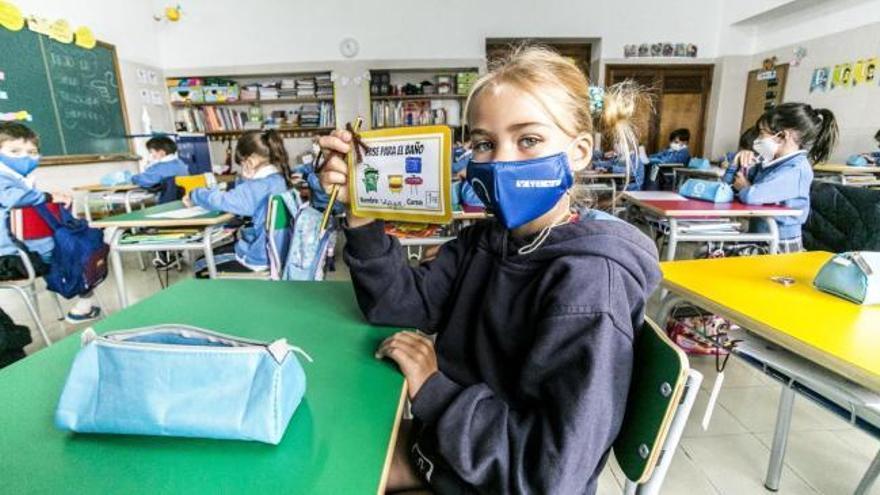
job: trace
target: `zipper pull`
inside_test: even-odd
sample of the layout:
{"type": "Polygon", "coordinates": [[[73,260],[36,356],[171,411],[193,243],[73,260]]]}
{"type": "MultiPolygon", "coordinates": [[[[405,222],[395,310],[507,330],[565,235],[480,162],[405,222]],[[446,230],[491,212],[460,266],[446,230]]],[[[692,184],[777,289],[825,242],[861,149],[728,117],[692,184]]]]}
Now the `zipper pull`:
{"type": "Polygon", "coordinates": [[[293,351],[301,355],[310,362],[314,360],[302,349],[296,346],[289,345],[286,339],[282,338],[273,342],[267,346],[267,350],[280,365],[283,362],[289,352],[293,351]]]}

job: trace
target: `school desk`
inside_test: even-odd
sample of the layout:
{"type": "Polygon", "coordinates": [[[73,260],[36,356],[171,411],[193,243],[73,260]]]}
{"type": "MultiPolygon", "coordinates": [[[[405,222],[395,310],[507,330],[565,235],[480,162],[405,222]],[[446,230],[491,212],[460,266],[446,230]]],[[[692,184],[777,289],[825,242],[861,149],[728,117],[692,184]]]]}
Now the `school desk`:
{"type": "Polygon", "coordinates": [[[587,171],[578,174],[576,177],[578,186],[591,190],[610,191],[611,197],[611,212],[613,213],[616,209],[618,188],[621,190],[625,189],[625,184],[621,184],[626,179],[626,174],[622,173],[612,173],[587,171]],[[618,186],[618,181],[622,182],[618,186]]]}
{"type": "Polygon", "coordinates": [[[217,274],[212,247],[225,237],[222,226],[234,218],[232,214],[220,212],[211,212],[192,218],[150,218],[155,214],[185,208],[180,200],[128,213],[108,217],[90,222],[91,227],[109,229],[111,264],[117,285],[120,307],[127,307],[128,301],[120,252],[188,251],[200,251],[204,254],[210,278],[215,278],[217,274]],[[174,241],[166,243],[134,243],[124,244],[120,242],[124,232],[148,227],[172,228],[200,227],[202,231],[201,238],[190,241],[174,241]]]}
{"type": "Polygon", "coordinates": [[[872,176],[877,179],[880,174],[880,166],[870,166],[860,167],[850,166],[843,164],[832,164],[824,163],[813,166],[814,175],[819,179],[825,178],[837,181],[844,185],[867,186],[876,184],[868,184],[863,181],[853,179],[865,178],[863,176],[872,176]]]}
{"type": "Polygon", "coordinates": [[[781,206],[761,205],[747,205],[736,201],[729,203],[714,203],[686,198],[674,192],[656,191],[629,191],[622,194],[625,201],[642,212],[649,219],[653,219],[665,229],[661,232],[667,239],[664,257],[666,261],[673,261],[678,242],[767,242],[772,255],[777,252],[779,239],[778,228],[774,218],[782,216],[799,216],[801,211],[781,206]],[[729,220],[742,218],[755,218],[767,224],[768,232],[756,233],[713,229],[711,223],[705,223],[706,220],[729,220]],[[696,223],[700,221],[704,221],[700,226],[696,223]]]}
{"type": "Polygon", "coordinates": [[[380,342],[398,329],[368,325],[358,309],[350,282],[284,282],[191,279],[178,283],[94,325],[98,333],[164,323],[182,323],[267,342],[283,337],[306,351],[314,360],[310,363],[300,357],[308,381],[305,396],[292,418],[281,443],[276,446],[254,442],[165,437],[77,434],[59,431],[53,425],[53,415],[75,353],[81,347],[76,334],[0,371],[1,423],[0,448],[2,493],[111,494],[198,494],[202,493],[315,494],[383,493],[404,397],[404,380],[394,364],[372,357],[380,342]]]}
{"type": "Polygon", "coordinates": [[[712,167],[708,169],[677,168],[673,169],[675,189],[678,190],[683,182],[690,178],[705,179],[705,180],[718,181],[724,176],[725,169],[718,167],[712,167]]]}
{"type": "MultiPolygon", "coordinates": [[[[110,194],[122,194],[122,203],[127,213],[131,212],[135,203],[143,204],[143,202],[155,195],[134,184],[120,184],[111,186],[107,186],[100,184],[88,184],[72,188],[75,193],[81,193],[83,200],[82,209],[85,219],[90,222],[92,221],[91,213],[90,200],[93,196],[98,196],[106,200],[110,194]]],[[[74,203],[74,212],[79,211],[74,203]]],[[[75,203],[77,198],[75,194],[75,203]]]]}
{"type": "MultiPolygon", "coordinates": [[[[774,490],[778,487],[795,393],[801,393],[865,431],[880,439],[880,306],[861,306],[819,291],[812,286],[812,281],[820,268],[833,254],[826,252],[805,252],[792,254],[667,262],[661,264],[663,275],[662,287],[669,292],[661,303],[656,322],[665,322],[674,305],[686,302],[727,319],[745,330],[733,336],[744,340],[734,353],[783,383],[766,485],[774,490]],[[795,283],[786,286],[774,281],[771,277],[791,277],[795,283]]],[[[879,453],[872,472],[868,471],[862,485],[870,484],[880,471],[879,453]]]]}

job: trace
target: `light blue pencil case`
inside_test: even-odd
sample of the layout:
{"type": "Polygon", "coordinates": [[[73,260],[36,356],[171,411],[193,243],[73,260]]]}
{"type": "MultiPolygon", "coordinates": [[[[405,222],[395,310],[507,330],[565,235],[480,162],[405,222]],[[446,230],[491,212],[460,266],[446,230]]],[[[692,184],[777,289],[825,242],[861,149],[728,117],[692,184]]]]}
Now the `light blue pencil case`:
{"type": "Polygon", "coordinates": [[[863,252],[848,252],[835,255],[821,267],[813,282],[814,286],[820,290],[837,296],[858,304],[871,305],[880,303],[880,252],[863,252]]]}
{"type": "Polygon", "coordinates": [[[77,432],[196,437],[258,441],[273,444],[279,443],[293,414],[305,393],[306,381],[303,369],[294,351],[311,360],[303,351],[281,339],[268,343],[244,339],[185,325],[169,324],[97,335],[91,328],[82,333],[82,347],[75,358],[63,390],[55,416],[55,423],[58,428],[77,432]]]}
{"type": "Polygon", "coordinates": [[[685,197],[718,203],[725,203],[732,202],[734,198],[734,193],[730,185],[720,182],[692,178],[684,182],[679,189],[679,194],[685,197]]]}
{"type": "Polygon", "coordinates": [[[704,158],[692,157],[688,163],[687,168],[691,169],[702,170],[708,170],[712,167],[708,159],[704,158]]]}

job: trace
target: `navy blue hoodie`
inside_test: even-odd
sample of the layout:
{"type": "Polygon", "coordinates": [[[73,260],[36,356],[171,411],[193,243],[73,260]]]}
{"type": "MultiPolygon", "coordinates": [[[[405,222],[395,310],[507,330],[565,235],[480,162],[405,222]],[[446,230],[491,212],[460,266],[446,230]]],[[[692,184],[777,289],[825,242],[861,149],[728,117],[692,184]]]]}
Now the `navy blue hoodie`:
{"type": "Polygon", "coordinates": [[[658,284],[660,275],[655,245],[633,226],[617,220],[595,220],[584,214],[579,221],[556,227],[538,249],[526,255],[517,252],[527,242],[514,238],[495,220],[464,229],[459,238],[444,245],[433,262],[410,268],[397,240],[384,234],[382,221],[347,231],[346,257],[361,310],[371,323],[415,328],[437,334],[436,343],[439,371],[427,380],[413,401],[416,439],[412,448],[415,464],[439,494],[453,489],[491,493],[595,493],[599,474],[622,423],[633,363],[633,339],[642,324],[646,300],[658,284]]]}

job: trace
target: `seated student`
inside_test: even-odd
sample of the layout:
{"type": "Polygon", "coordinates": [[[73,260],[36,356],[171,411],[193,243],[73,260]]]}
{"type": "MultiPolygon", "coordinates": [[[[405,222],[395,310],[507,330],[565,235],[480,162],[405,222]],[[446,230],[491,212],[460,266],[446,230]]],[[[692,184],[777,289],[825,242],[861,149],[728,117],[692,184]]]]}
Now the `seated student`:
{"type": "MultiPolygon", "coordinates": [[[[251,218],[251,225],[243,227],[239,232],[239,239],[234,243],[217,248],[214,253],[215,263],[218,271],[231,272],[265,271],[268,267],[267,236],[265,226],[269,197],[284,192],[290,187],[287,171],[289,159],[280,135],[274,130],[245,132],[238,140],[235,153],[237,162],[241,165],[241,181],[231,191],[222,191],[217,188],[199,188],[192,190],[184,200],[184,204],[198,206],[209,210],[229,212],[238,216],[251,218]]],[[[195,263],[196,277],[207,277],[207,269],[203,258],[195,263]]]]}
{"type": "MultiPolygon", "coordinates": [[[[802,251],[801,227],[806,221],[810,208],[810,189],[813,178],[812,163],[825,161],[837,141],[838,127],[833,113],[826,109],[814,109],[805,103],[784,103],[768,110],[757,120],[758,138],[754,140],[753,148],[763,162],[755,165],[744,163],[736,175],[733,185],[741,202],[748,204],[780,204],[802,211],[798,217],[775,217],[780,237],[779,252],[785,253],[802,251]]],[[[764,223],[752,222],[752,232],[767,228],[764,223]]]]}
{"type": "Polygon", "coordinates": [[[177,156],[177,146],[173,139],[166,136],[157,136],[150,139],[145,143],[150,155],[150,164],[145,172],[132,176],[131,180],[135,185],[146,188],[157,186],[165,179],[189,175],[189,167],[177,156]]]}
{"type": "Polygon", "coordinates": [[[759,157],[753,153],[752,146],[759,133],[757,128],[753,126],[745,131],[740,137],[737,152],[728,152],[724,158],[728,165],[722,178],[723,183],[729,184],[733,183],[737,172],[741,167],[742,161],[748,169],[758,163],[759,157]]]}
{"type": "MultiPolygon", "coordinates": [[[[69,207],[72,202],[71,196],[64,193],[46,193],[36,188],[31,173],[39,165],[39,138],[34,131],[22,124],[15,122],[1,122],[0,127],[0,257],[13,256],[18,259],[16,243],[9,230],[9,221],[10,209],[37,205],[48,202],[57,202],[69,207]]],[[[75,324],[93,320],[100,316],[102,310],[94,304],[94,297],[92,292],[80,295],[74,307],[66,314],[65,321],[75,324]]],[[[54,242],[51,237],[23,242],[28,250],[37,254],[43,263],[51,265],[54,242]]]]}
{"type": "Polygon", "coordinates": [[[485,206],[476,193],[470,183],[466,180],[467,166],[472,157],[472,151],[463,148],[458,153],[452,165],[452,174],[453,178],[452,187],[458,187],[458,195],[459,201],[462,211],[470,213],[485,212],[485,206]]]}
{"type": "Polygon", "coordinates": [[[663,176],[659,167],[660,164],[671,163],[688,164],[691,158],[688,146],[690,135],[689,129],[681,128],[671,132],[669,138],[670,143],[667,149],[653,154],[648,157],[648,163],[646,169],[647,176],[645,180],[644,190],[655,190],[663,188],[666,184],[663,183],[668,181],[663,176]]]}
{"type": "Polygon", "coordinates": [[[670,163],[674,163],[687,164],[691,158],[688,146],[689,145],[690,133],[688,129],[684,128],[680,128],[671,132],[669,138],[670,143],[667,149],[653,154],[649,156],[649,164],[670,163]]]}
{"type": "MultiPolygon", "coordinates": [[[[875,151],[862,154],[870,164],[872,164],[876,166],[880,166],[880,151],[875,151]]],[[[880,129],[874,136],[875,141],[877,142],[878,148],[880,148],[880,129]]]]}
{"type": "MultiPolygon", "coordinates": [[[[520,48],[472,86],[465,114],[474,146],[467,177],[496,218],[464,229],[458,238],[441,246],[437,259],[414,268],[405,261],[399,241],[385,233],[382,221],[348,215],[346,257],[360,309],[371,323],[416,328],[436,334],[436,343],[413,331],[400,332],[381,343],[376,355],[394,360],[406,378],[414,420],[401,428],[388,481],[388,491],[417,489],[428,484],[435,493],[594,493],[610,448],[622,424],[633,364],[633,342],[640,332],[647,299],[661,279],[655,245],[638,229],[613,217],[572,204],[573,174],[591,164],[593,127],[586,78],[573,62],[545,48],[520,48]],[[517,188],[517,184],[537,177],[552,187],[517,188]],[[482,185],[494,184],[492,194],[482,185]]],[[[348,204],[346,154],[351,148],[351,134],[338,130],[319,140],[328,160],[322,172],[322,186],[342,185],[338,200],[348,204]]],[[[628,87],[611,87],[606,94],[606,108],[625,98],[632,109],[633,90],[628,87]]],[[[628,114],[616,113],[605,120],[610,130],[623,131],[628,114]]]]}
{"type": "Polygon", "coordinates": [[[629,180],[625,188],[626,191],[636,191],[641,190],[644,182],[645,164],[637,150],[630,153],[630,161],[631,167],[628,167],[626,160],[622,159],[616,151],[605,154],[603,158],[597,160],[594,154],[593,169],[619,174],[626,174],[627,170],[631,170],[629,180]]]}

